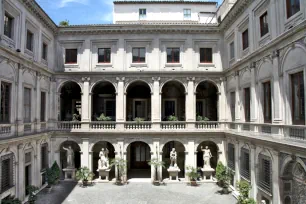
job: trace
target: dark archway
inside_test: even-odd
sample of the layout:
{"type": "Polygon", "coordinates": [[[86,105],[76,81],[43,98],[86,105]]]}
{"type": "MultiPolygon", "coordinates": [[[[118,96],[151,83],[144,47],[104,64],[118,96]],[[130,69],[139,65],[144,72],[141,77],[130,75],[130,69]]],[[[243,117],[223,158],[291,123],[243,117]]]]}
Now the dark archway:
{"type": "Polygon", "coordinates": [[[128,121],[132,121],[136,118],[141,118],[146,121],[150,121],[151,119],[151,90],[148,84],[144,82],[140,81],[136,81],[129,85],[127,89],[126,104],[126,120],[128,121]]]}
{"type": "Polygon", "coordinates": [[[180,169],[179,176],[179,178],[184,178],[185,176],[185,149],[184,145],[180,142],[176,141],[169,141],[163,146],[162,153],[162,161],[165,162],[165,168],[163,168],[162,177],[164,178],[162,179],[169,178],[169,174],[167,170],[169,168],[170,164],[170,153],[174,147],[177,153],[177,164],[180,169]]]}
{"type": "MultiPolygon", "coordinates": [[[[110,143],[105,141],[99,141],[101,142],[97,142],[92,148],[92,170],[95,175],[95,178],[98,178],[99,174],[97,170],[98,170],[98,162],[100,158],[99,155],[99,153],[103,147],[105,149],[107,148],[109,152],[108,156],[109,160],[109,164],[111,164],[111,160],[115,158],[115,150],[114,146],[110,143]]],[[[115,167],[112,167],[110,172],[109,174],[109,178],[111,181],[114,177],[115,179],[115,167]]]]}
{"type": "Polygon", "coordinates": [[[202,146],[203,150],[207,145],[211,152],[212,156],[212,158],[210,160],[211,167],[215,170],[218,162],[219,157],[218,152],[219,151],[218,147],[215,142],[209,141],[204,141],[200,143],[197,148],[197,167],[203,168],[204,162],[203,157],[203,153],[201,149],[202,146]]]}
{"type": "Polygon", "coordinates": [[[80,152],[81,150],[78,144],[74,141],[64,141],[60,146],[60,164],[59,164],[61,169],[63,169],[67,167],[67,154],[66,150],[63,149],[63,147],[68,148],[70,145],[74,152],[74,158],[75,168],[77,168],[77,169],[81,167],[81,156],[80,152]]]}
{"type": "Polygon", "coordinates": [[[116,91],[114,85],[109,82],[100,82],[93,87],[92,94],[92,121],[96,121],[101,115],[102,114],[107,117],[111,117],[109,118],[113,121],[117,120],[116,119],[116,91]]]}
{"type": "Polygon", "coordinates": [[[61,89],[60,93],[60,111],[59,120],[62,121],[71,121],[73,120],[73,116],[74,114],[78,115],[77,119],[81,121],[81,89],[79,85],[75,82],[70,81],[65,83],[61,89]]]}
{"type": "Polygon", "coordinates": [[[147,144],[143,142],[139,141],[135,141],[128,145],[127,150],[127,162],[128,160],[127,167],[127,175],[128,179],[133,178],[151,178],[151,167],[148,165],[148,161],[151,160],[151,153],[150,146],[147,144]]]}
{"type": "Polygon", "coordinates": [[[197,120],[204,119],[202,120],[217,121],[218,119],[218,94],[217,96],[218,91],[216,86],[212,83],[208,81],[205,81],[200,83],[197,87],[196,92],[196,112],[197,120]]]}
{"type": "Polygon", "coordinates": [[[176,116],[179,121],[185,121],[185,93],[185,87],[180,83],[176,81],[168,81],[162,88],[162,116],[161,120],[163,121],[167,121],[169,116],[176,116]]]}

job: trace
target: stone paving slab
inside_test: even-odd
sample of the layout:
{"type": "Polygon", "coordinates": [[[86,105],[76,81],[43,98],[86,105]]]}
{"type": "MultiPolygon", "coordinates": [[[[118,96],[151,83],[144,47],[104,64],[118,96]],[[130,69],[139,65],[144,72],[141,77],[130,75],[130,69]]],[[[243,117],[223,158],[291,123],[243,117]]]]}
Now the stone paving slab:
{"type": "Polygon", "coordinates": [[[77,183],[67,182],[62,182],[58,185],[53,187],[50,192],[46,188],[38,194],[37,204],[116,204],[235,204],[236,200],[231,194],[227,195],[221,195],[217,192],[221,189],[216,184],[210,183],[201,184],[200,186],[196,187],[187,186],[185,183],[173,184],[169,184],[165,186],[154,186],[149,183],[132,183],[122,186],[117,186],[111,183],[97,183],[92,186],[84,188],[79,186],[77,183]]]}

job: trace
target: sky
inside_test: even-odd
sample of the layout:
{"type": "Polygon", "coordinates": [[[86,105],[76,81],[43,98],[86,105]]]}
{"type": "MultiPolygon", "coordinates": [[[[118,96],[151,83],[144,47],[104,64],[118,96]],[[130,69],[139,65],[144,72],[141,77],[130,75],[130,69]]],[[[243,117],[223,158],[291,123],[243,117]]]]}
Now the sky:
{"type": "MultiPolygon", "coordinates": [[[[37,2],[51,18],[56,24],[63,20],[68,20],[70,25],[81,24],[107,24],[112,23],[113,0],[36,0],[37,2]]],[[[220,3],[224,0],[216,0],[220,3]]]]}

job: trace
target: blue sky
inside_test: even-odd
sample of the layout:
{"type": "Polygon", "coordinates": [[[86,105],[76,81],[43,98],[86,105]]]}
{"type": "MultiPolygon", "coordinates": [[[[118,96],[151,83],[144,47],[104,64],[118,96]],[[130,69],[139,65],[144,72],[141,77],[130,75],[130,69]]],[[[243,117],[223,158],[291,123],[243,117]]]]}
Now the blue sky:
{"type": "MultiPolygon", "coordinates": [[[[70,24],[105,24],[112,23],[113,0],[36,0],[37,2],[53,20],[57,24],[62,20],[68,20],[70,24]]],[[[220,3],[224,0],[216,0],[220,3]]]]}

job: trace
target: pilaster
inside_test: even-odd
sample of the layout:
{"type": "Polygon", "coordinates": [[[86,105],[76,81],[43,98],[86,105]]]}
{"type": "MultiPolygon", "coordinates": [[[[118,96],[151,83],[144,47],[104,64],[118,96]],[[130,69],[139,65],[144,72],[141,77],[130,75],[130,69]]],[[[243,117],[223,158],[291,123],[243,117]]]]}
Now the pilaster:
{"type": "Polygon", "coordinates": [[[250,103],[251,109],[250,107],[251,111],[250,113],[251,115],[251,122],[257,122],[258,105],[257,104],[256,87],[256,63],[254,62],[250,64],[251,70],[251,87],[250,91],[251,97],[251,105],[250,103]]]}
{"type": "Polygon", "coordinates": [[[81,95],[82,100],[81,107],[82,105],[81,112],[82,112],[81,114],[82,122],[86,122],[88,124],[82,124],[82,128],[89,129],[89,125],[88,122],[90,122],[89,113],[89,105],[90,107],[89,98],[89,85],[90,77],[84,77],[82,78],[83,84],[82,97],[81,95]]]}
{"type": "Polygon", "coordinates": [[[36,124],[36,129],[37,131],[40,130],[40,125],[41,117],[40,119],[41,105],[41,93],[40,88],[41,90],[40,85],[40,78],[41,76],[39,72],[37,72],[36,75],[36,101],[35,99],[36,103],[36,114],[35,118],[36,124]]]}
{"type": "Polygon", "coordinates": [[[272,203],[274,204],[278,204],[280,200],[280,191],[279,182],[280,184],[279,175],[279,152],[277,151],[272,151],[272,157],[273,155],[272,162],[272,196],[272,203]]]}
{"type": "Polygon", "coordinates": [[[124,88],[124,77],[121,78],[117,77],[118,84],[117,88],[116,103],[116,122],[124,122],[125,120],[125,102],[126,98],[124,88]]]}
{"type": "Polygon", "coordinates": [[[196,108],[195,106],[196,102],[196,97],[194,91],[194,82],[195,78],[193,77],[187,77],[187,85],[186,102],[185,112],[186,116],[186,122],[195,122],[196,117],[195,114],[196,108]]]}
{"type": "Polygon", "coordinates": [[[240,115],[240,90],[239,75],[239,71],[236,71],[235,76],[235,84],[236,82],[235,87],[235,119],[236,121],[240,121],[241,116],[240,115]]]}
{"type": "Polygon", "coordinates": [[[18,80],[17,97],[17,131],[18,135],[22,135],[24,130],[23,127],[23,68],[21,64],[18,64],[19,68],[18,69],[18,80]]]}
{"type": "Polygon", "coordinates": [[[257,194],[257,190],[256,175],[257,169],[256,150],[256,146],[252,145],[250,145],[250,159],[251,167],[250,171],[251,183],[252,188],[250,193],[250,197],[255,199],[256,201],[257,194]]]}
{"type": "Polygon", "coordinates": [[[240,150],[239,141],[236,141],[235,144],[235,180],[234,185],[236,189],[237,187],[237,182],[241,181],[240,180],[240,150]]]}
{"type": "Polygon", "coordinates": [[[82,153],[81,157],[82,161],[81,162],[82,166],[90,167],[89,164],[89,139],[87,138],[82,138],[82,153]]]}
{"type": "Polygon", "coordinates": [[[160,85],[160,77],[152,77],[153,83],[153,93],[151,95],[151,119],[153,123],[156,122],[160,122],[161,120],[161,102],[160,85]]]}
{"type": "Polygon", "coordinates": [[[273,90],[272,88],[273,94],[273,109],[274,107],[273,116],[273,123],[278,123],[282,122],[282,100],[280,88],[280,84],[279,67],[279,51],[274,51],[272,55],[273,63],[273,90]]]}

